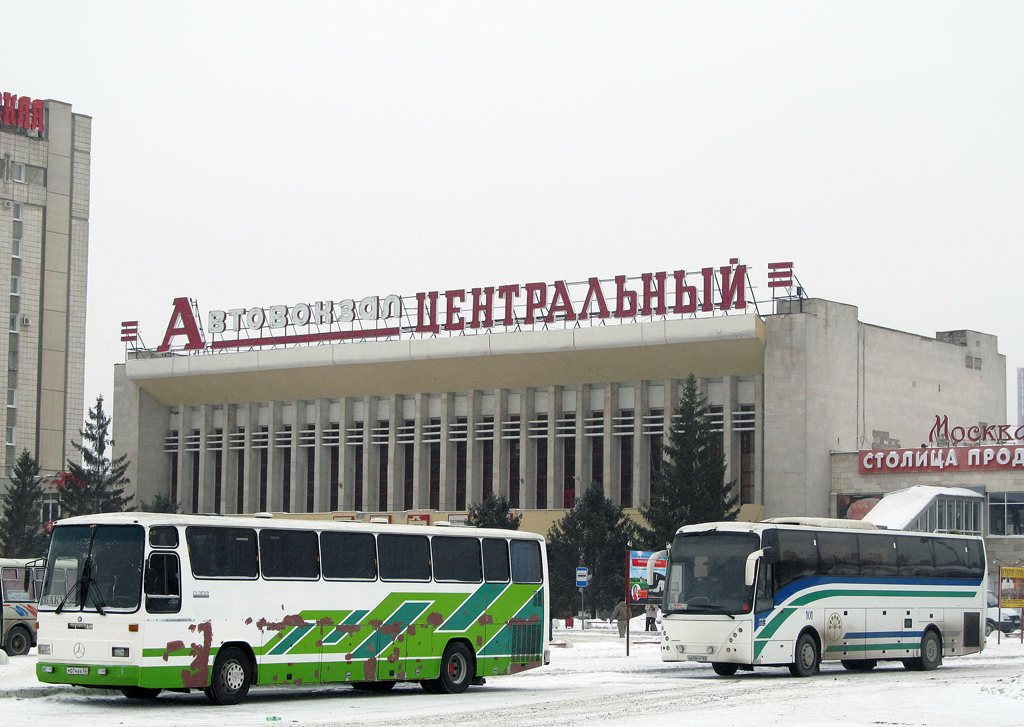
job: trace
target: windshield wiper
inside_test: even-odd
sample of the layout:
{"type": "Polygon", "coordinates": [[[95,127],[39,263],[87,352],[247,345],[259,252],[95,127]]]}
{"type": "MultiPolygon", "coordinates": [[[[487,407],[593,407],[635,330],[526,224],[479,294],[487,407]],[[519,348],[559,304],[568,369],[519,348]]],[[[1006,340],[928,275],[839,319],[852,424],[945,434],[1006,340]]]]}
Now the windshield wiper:
{"type": "Polygon", "coordinates": [[[723,608],[714,604],[701,604],[691,605],[687,604],[684,611],[705,610],[712,610],[728,616],[731,619],[735,620],[735,615],[728,612],[723,608]]]}
{"type": "Polygon", "coordinates": [[[81,597],[81,609],[86,608],[90,584],[94,586],[93,593],[93,604],[100,615],[106,615],[103,606],[103,600],[100,594],[99,587],[95,579],[91,575],[91,558],[84,564],[81,577],[73,584],[55,610],[55,613],[60,614],[69,599],[78,590],[81,597]]]}

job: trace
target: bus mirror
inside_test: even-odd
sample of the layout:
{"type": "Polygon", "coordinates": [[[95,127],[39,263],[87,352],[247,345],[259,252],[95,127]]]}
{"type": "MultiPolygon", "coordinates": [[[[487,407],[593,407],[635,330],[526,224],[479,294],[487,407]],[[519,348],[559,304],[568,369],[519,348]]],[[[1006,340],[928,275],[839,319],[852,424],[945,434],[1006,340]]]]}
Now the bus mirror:
{"type": "Polygon", "coordinates": [[[646,582],[649,586],[653,585],[653,582],[655,563],[660,559],[666,558],[667,550],[663,550],[652,553],[647,562],[646,577],[646,582]]]}
{"type": "Polygon", "coordinates": [[[746,586],[753,586],[756,573],[756,568],[758,560],[766,555],[767,548],[764,548],[753,552],[746,558],[744,580],[746,586]]]}

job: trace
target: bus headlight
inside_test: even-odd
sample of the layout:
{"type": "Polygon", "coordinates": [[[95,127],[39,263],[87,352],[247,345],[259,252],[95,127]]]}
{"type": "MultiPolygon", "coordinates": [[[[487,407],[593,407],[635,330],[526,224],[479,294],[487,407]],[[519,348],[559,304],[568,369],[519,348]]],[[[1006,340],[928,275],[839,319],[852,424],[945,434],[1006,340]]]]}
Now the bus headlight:
{"type": "Polygon", "coordinates": [[[37,651],[38,655],[51,655],[51,645],[47,643],[39,643],[37,646],[37,651]]]}
{"type": "Polygon", "coordinates": [[[112,647],[112,657],[122,657],[127,658],[129,655],[129,647],[112,647]]]}

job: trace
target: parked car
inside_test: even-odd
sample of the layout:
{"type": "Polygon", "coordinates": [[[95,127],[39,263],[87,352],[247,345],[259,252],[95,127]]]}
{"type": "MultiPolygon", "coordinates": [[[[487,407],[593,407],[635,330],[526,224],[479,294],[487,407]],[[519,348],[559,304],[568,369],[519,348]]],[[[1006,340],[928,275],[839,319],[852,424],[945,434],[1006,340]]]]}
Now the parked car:
{"type": "Polygon", "coordinates": [[[997,628],[1004,634],[1008,634],[1021,628],[1021,615],[1019,609],[1003,608],[1000,621],[999,603],[995,592],[989,591],[988,593],[986,625],[986,636],[994,632],[997,628]]]}

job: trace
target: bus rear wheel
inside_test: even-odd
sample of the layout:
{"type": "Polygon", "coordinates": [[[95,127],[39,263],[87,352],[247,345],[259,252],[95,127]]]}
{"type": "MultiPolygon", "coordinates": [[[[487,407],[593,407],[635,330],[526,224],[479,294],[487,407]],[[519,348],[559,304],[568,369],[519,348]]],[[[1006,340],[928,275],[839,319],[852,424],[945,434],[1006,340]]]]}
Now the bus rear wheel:
{"type": "Polygon", "coordinates": [[[236,647],[229,647],[221,650],[216,659],[209,687],[204,688],[204,692],[209,700],[215,704],[222,705],[232,705],[241,702],[248,693],[252,680],[252,667],[248,656],[240,649],[236,647]]]}
{"type": "Polygon", "coordinates": [[[158,688],[149,688],[137,686],[125,686],[121,688],[122,695],[130,699],[154,699],[160,694],[162,690],[158,688]]]}
{"type": "Polygon", "coordinates": [[[795,651],[795,661],[789,667],[791,674],[798,677],[809,677],[819,672],[820,658],[817,640],[808,632],[803,632],[798,639],[795,651]]]}
{"type": "Polygon", "coordinates": [[[28,631],[24,627],[20,626],[13,626],[9,631],[4,645],[4,649],[9,656],[22,656],[29,653],[31,646],[31,637],[28,631]]]}
{"type": "Polygon", "coordinates": [[[475,673],[475,665],[473,656],[469,648],[461,642],[451,642],[445,649],[441,661],[439,678],[423,683],[423,687],[427,692],[454,694],[465,692],[472,681],[475,673]]]}
{"type": "Polygon", "coordinates": [[[712,666],[715,673],[720,676],[734,676],[738,670],[738,664],[717,662],[713,662],[712,666]]]}

